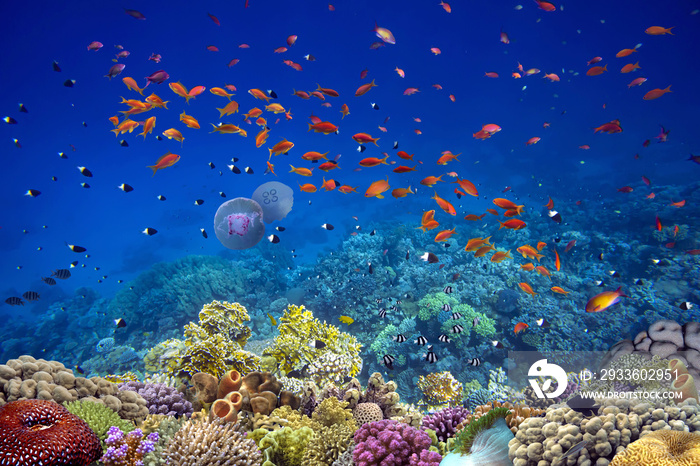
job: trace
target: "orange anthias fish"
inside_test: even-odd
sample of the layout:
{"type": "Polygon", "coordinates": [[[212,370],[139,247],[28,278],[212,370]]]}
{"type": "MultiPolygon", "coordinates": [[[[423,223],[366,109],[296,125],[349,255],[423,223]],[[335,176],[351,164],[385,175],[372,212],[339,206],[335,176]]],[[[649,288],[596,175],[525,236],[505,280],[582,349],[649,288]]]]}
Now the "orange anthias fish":
{"type": "Polygon", "coordinates": [[[496,251],[492,256],[490,260],[492,262],[499,263],[506,259],[512,259],[511,255],[510,254],[510,250],[509,250],[505,252],[501,251],[496,251]]]}
{"type": "Polygon", "coordinates": [[[355,193],[357,193],[356,189],[358,188],[356,187],[352,187],[348,185],[342,185],[338,187],[338,189],[339,191],[346,194],[354,192],[355,193]]]}
{"type": "Polygon", "coordinates": [[[520,332],[530,327],[529,326],[529,325],[523,322],[518,322],[514,327],[514,332],[516,335],[520,332]]]}
{"type": "Polygon", "coordinates": [[[191,128],[198,129],[200,128],[199,122],[193,117],[189,115],[186,115],[185,111],[184,110],[180,116],[180,121],[181,121],[187,126],[191,128]]]}
{"type": "Polygon", "coordinates": [[[225,89],[217,87],[215,87],[210,89],[210,93],[214,94],[215,95],[228,98],[230,101],[230,97],[234,95],[235,94],[229,93],[225,90],[225,89]]]}
{"type": "Polygon", "coordinates": [[[552,291],[559,294],[563,294],[565,295],[569,293],[569,292],[558,286],[555,286],[551,288],[552,291]]]}
{"type": "Polygon", "coordinates": [[[308,131],[312,131],[327,134],[335,133],[338,131],[338,127],[329,122],[322,122],[324,121],[314,124],[309,124],[309,128],[308,131]]]}
{"type": "Polygon", "coordinates": [[[373,31],[376,35],[379,38],[383,41],[390,44],[395,44],[395,39],[393,35],[390,30],[378,26],[375,21],[375,27],[373,31]]]}
{"type": "Polygon", "coordinates": [[[480,215],[473,214],[469,214],[464,217],[465,220],[472,221],[479,221],[483,219],[486,214],[485,212],[484,214],[480,215]]]}
{"type": "Polygon", "coordinates": [[[616,119],[602,125],[596,128],[595,129],[595,133],[599,132],[604,132],[609,134],[618,133],[623,131],[620,125],[620,121],[616,119]]]}
{"type": "Polygon", "coordinates": [[[390,189],[390,186],[388,182],[388,176],[386,180],[379,180],[372,183],[368,188],[365,193],[365,197],[376,197],[380,199],[384,199],[383,193],[390,189]]]}
{"type": "Polygon", "coordinates": [[[524,282],[521,282],[517,285],[525,292],[533,296],[537,294],[531,287],[528,283],[524,282]]]}
{"type": "Polygon", "coordinates": [[[238,112],[239,108],[239,104],[235,101],[231,101],[223,108],[216,108],[220,113],[220,118],[221,118],[225,115],[231,115],[238,112]]]}
{"type": "Polygon", "coordinates": [[[554,250],[555,254],[555,267],[557,271],[560,271],[561,266],[561,262],[560,257],[557,250],[556,249],[554,250]]]}
{"type": "MultiPolygon", "coordinates": [[[[467,244],[464,249],[467,252],[473,252],[485,245],[490,245],[490,240],[491,236],[486,238],[478,237],[469,239],[467,244]]],[[[435,211],[430,211],[433,212],[435,211]]]]}
{"type": "Polygon", "coordinates": [[[535,267],[535,272],[536,270],[538,274],[549,277],[551,281],[551,274],[547,268],[543,266],[540,265],[540,266],[535,267]]]}
{"type": "Polygon", "coordinates": [[[312,176],[312,169],[304,168],[296,168],[290,164],[290,167],[293,169],[289,171],[294,173],[298,174],[302,176],[312,176]]]}
{"type": "Polygon", "coordinates": [[[182,143],[184,142],[184,138],[180,131],[174,128],[170,128],[161,133],[169,139],[174,139],[182,143]]]}
{"type": "Polygon", "coordinates": [[[263,91],[259,89],[251,89],[247,92],[257,99],[266,101],[266,103],[269,102],[270,98],[268,94],[263,91]]]}
{"type": "Polygon", "coordinates": [[[371,142],[378,146],[377,141],[381,138],[372,138],[369,134],[365,133],[356,133],[356,134],[352,136],[352,139],[361,144],[371,142]]]}
{"type": "Polygon", "coordinates": [[[517,248],[516,251],[522,254],[523,258],[529,258],[533,259],[536,258],[538,262],[545,255],[539,254],[537,250],[531,246],[527,245],[522,246],[517,248]]]}
{"type": "Polygon", "coordinates": [[[526,223],[524,221],[517,219],[511,219],[505,222],[500,222],[499,220],[500,225],[499,230],[502,228],[517,230],[522,229],[526,227],[526,223]]]}
{"type": "Polygon", "coordinates": [[[309,193],[314,193],[318,190],[317,189],[313,184],[308,183],[304,184],[305,185],[299,184],[299,186],[301,191],[309,193]]]}
{"type": "Polygon", "coordinates": [[[155,126],[156,121],[156,117],[152,116],[145,121],[144,124],[142,133],[138,134],[143,136],[145,141],[145,139],[147,134],[152,132],[155,126]]]}
{"type": "Polygon", "coordinates": [[[547,243],[541,241],[539,242],[538,242],[536,246],[537,250],[537,251],[541,251],[545,246],[546,248],[547,243]]]}
{"type": "Polygon", "coordinates": [[[668,28],[664,28],[659,26],[653,26],[646,29],[644,33],[651,35],[662,35],[667,34],[674,35],[670,32],[673,27],[668,28]]]}
{"type": "Polygon", "coordinates": [[[369,91],[372,87],[377,87],[374,80],[370,83],[368,83],[361,86],[356,90],[355,95],[355,96],[359,96],[363,95],[369,91]]]}
{"type": "Polygon", "coordinates": [[[284,138],[276,144],[271,148],[269,148],[270,156],[274,155],[276,156],[280,154],[285,154],[294,147],[294,143],[284,138]]]}
{"type": "Polygon", "coordinates": [[[343,118],[349,114],[349,108],[347,104],[343,104],[340,111],[342,114],[342,118],[343,118]]]}
{"type": "Polygon", "coordinates": [[[317,161],[323,159],[328,160],[326,156],[328,152],[322,154],[318,152],[312,151],[308,151],[300,157],[304,160],[311,161],[317,161]]]}
{"type": "Polygon", "coordinates": [[[525,205],[517,205],[511,201],[503,198],[495,198],[492,202],[497,206],[503,209],[510,210],[515,210],[519,216],[520,215],[525,205]]]}
{"type": "Polygon", "coordinates": [[[400,158],[408,160],[413,160],[414,153],[409,155],[407,152],[403,151],[398,151],[397,154],[400,158]]]}
{"type": "Polygon", "coordinates": [[[535,265],[532,263],[521,264],[520,269],[521,269],[525,271],[531,271],[535,269],[535,265]]]}
{"type": "Polygon", "coordinates": [[[437,242],[444,242],[448,240],[452,235],[456,234],[455,229],[454,227],[452,230],[443,230],[438,233],[435,237],[434,241],[437,242]]]}
{"type": "Polygon", "coordinates": [[[441,177],[442,175],[438,177],[433,176],[429,176],[421,180],[420,184],[430,187],[434,186],[438,181],[442,182],[441,177]]]}
{"type": "Polygon", "coordinates": [[[414,167],[403,166],[399,166],[393,169],[392,171],[396,173],[406,173],[414,171],[418,171],[416,169],[417,165],[412,166],[414,167]]]}
{"type": "Polygon", "coordinates": [[[434,196],[430,198],[436,200],[437,204],[447,213],[454,216],[456,215],[456,211],[453,205],[449,202],[439,197],[436,192],[435,192],[434,196]]]}
{"type": "Polygon", "coordinates": [[[374,157],[369,157],[362,160],[358,163],[363,167],[374,167],[381,164],[384,164],[389,165],[386,161],[389,156],[390,155],[388,155],[381,159],[374,157]]]}
{"type": "Polygon", "coordinates": [[[598,294],[590,299],[587,303],[585,308],[586,312],[592,313],[593,312],[600,312],[605,310],[615,304],[619,302],[621,297],[628,297],[621,290],[620,286],[616,291],[606,291],[598,294]]]}
{"type": "Polygon", "coordinates": [[[137,92],[142,95],[143,95],[143,89],[138,87],[137,83],[136,82],[133,78],[129,77],[125,77],[123,78],[122,79],[123,83],[127,86],[128,89],[133,90],[137,92]]]}
{"type": "Polygon", "coordinates": [[[663,89],[654,89],[646,93],[643,97],[644,100],[652,100],[656,99],[660,97],[666,93],[672,92],[670,89],[670,84],[667,88],[663,89]]]}
{"type": "Polygon", "coordinates": [[[391,193],[393,197],[398,199],[399,198],[405,197],[409,194],[413,194],[416,192],[411,190],[411,186],[407,187],[409,188],[398,188],[394,189],[391,193]]]}
{"type": "Polygon", "coordinates": [[[269,130],[267,128],[263,128],[256,136],[255,139],[256,147],[258,148],[265,144],[267,140],[269,134],[269,130]]]}
{"type": "Polygon", "coordinates": [[[166,154],[159,158],[155,165],[151,166],[147,166],[153,170],[153,177],[157,171],[165,168],[170,167],[180,160],[180,155],[174,154],[167,152],[166,154]]]}
{"type": "Polygon", "coordinates": [[[479,196],[477,189],[474,184],[470,181],[466,179],[459,179],[456,181],[452,183],[457,183],[462,189],[466,193],[475,197],[479,196]]]}

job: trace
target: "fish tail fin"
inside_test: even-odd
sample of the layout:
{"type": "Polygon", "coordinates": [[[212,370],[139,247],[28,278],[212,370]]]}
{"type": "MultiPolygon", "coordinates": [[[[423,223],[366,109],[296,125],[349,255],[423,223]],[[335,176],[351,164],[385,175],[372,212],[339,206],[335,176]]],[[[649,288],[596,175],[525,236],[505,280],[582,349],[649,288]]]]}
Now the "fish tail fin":
{"type": "Polygon", "coordinates": [[[269,157],[271,158],[273,154],[273,152],[271,148],[268,148],[269,152],[269,157]]]}
{"type": "Polygon", "coordinates": [[[503,228],[504,226],[504,222],[497,221],[501,224],[500,225],[499,230],[503,228]]]}
{"type": "Polygon", "coordinates": [[[372,142],[377,146],[378,146],[377,141],[381,138],[375,138],[372,142]]]}
{"type": "Polygon", "coordinates": [[[312,124],[310,123],[308,123],[308,127],[309,127],[307,131],[308,132],[309,130],[310,132],[312,128],[312,124]]]}
{"type": "Polygon", "coordinates": [[[153,175],[151,176],[154,176],[158,169],[155,165],[151,166],[147,166],[147,167],[152,169],[153,171],[153,175]]]}
{"type": "Polygon", "coordinates": [[[671,86],[670,84],[668,87],[663,90],[666,92],[673,92],[670,90],[671,86]]]}
{"type": "Polygon", "coordinates": [[[120,130],[118,128],[116,129],[110,130],[110,131],[115,133],[115,137],[117,137],[119,134],[120,130]]]}

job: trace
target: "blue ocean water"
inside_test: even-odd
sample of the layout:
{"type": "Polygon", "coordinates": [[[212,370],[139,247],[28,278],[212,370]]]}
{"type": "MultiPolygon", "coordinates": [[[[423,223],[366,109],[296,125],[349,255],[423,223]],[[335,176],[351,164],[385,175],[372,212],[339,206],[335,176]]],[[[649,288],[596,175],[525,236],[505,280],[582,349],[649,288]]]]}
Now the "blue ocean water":
{"type": "MultiPolygon", "coordinates": [[[[322,284],[331,271],[317,266],[355,233],[401,234],[420,226],[421,212],[434,208],[441,228],[422,235],[411,260],[427,250],[442,250],[432,239],[438,230],[456,228],[452,250],[461,250],[469,238],[490,234],[500,250],[511,249],[513,275],[525,261],[514,250],[525,243],[548,242],[548,269],[554,269],[551,245],[562,251],[575,230],[598,241],[577,255],[574,247],[560,276],[605,281],[602,288],[586,286],[565,312],[582,312],[588,298],[603,290],[630,287],[638,275],[667,284],[661,294],[664,316],[684,321],[695,319],[698,313],[677,308],[682,301],[699,303],[697,257],[686,252],[699,248],[697,178],[700,166],[686,159],[699,151],[697,79],[698,3],[606,2],[556,2],[557,11],[545,12],[533,1],[474,2],[452,1],[450,14],[436,2],[361,1],[313,2],[236,1],[199,4],[177,1],[124,4],[85,2],[6,5],[0,22],[6,38],[13,39],[3,50],[0,110],[18,124],[0,124],[2,155],[0,195],[4,202],[0,233],[2,300],[36,290],[42,298],[20,306],[0,305],[7,339],[19,321],[28,321],[22,332],[46,322],[48,308],[91,290],[108,299],[158,262],[171,262],[189,255],[244,257],[226,250],[214,236],[213,217],[221,201],[248,196],[265,181],[281,181],[294,189],[294,208],[286,219],[267,227],[281,239],[277,245],[262,241],[260,251],[295,251],[294,265],[304,265],[301,279],[322,284]],[[122,77],[133,77],[141,87],[155,70],[167,70],[169,80],[145,88],[169,102],[168,107],[133,116],[137,122],[156,115],[156,129],[144,138],[136,131],[115,137],[108,118],[127,108],[119,100],[143,98],[122,84],[122,77]],[[490,213],[480,223],[462,220],[465,215],[486,213],[495,197],[505,197],[526,206],[522,218],[535,233],[521,240],[516,233],[503,231],[490,213]],[[270,131],[266,145],[254,147],[258,125],[244,122],[243,112],[265,105],[246,91],[255,88],[274,91],[292,119],[264,111],[270,131]],[[289,166],[315,167],[300,156],[309,150],[339,156],[337,169],[323,174],[317,167],[309,179],[290,172],[289,166]],[[382,178],[393,188],[413,186],[417,193],[403,198],[365,198],[365,189],[382,178]],[[216,111],[228,102],[208,90],[232,83],[240,112],[220,120],[216,111]],[[298,183],[321,184],[322,177],[357,188],[357,193],[299,192],[298,183]],[[271,157],[277,175],[264,174],[269,148],[284,137],[295,144],[289,154],[271,157]],[[449,171],[475,183],[481,196],[457,198],[449,171]],[[56,269],[66,268],[78,260],[70,279],[50,288],[40,280],[56,269]],[[339,135],[307,132],[311,114],[339,126],[339,135]],[[167,87],[174,82],[208,89],[187,103],[167,87]],[[340,97],[300,99],[292,90],[314,91],[318,85],[339,91],[340,97]],[[148,167],[169,151],[182,156],[175,165],[152,174],[148,167]],[[249,135],[211,134],[212,123],[239,124],[249,135]],[[362,157],[382,157],[385,151],[394,165],[358,169],[362,157]],[[351,135],[362,132],[381,139],[361,153],[351,135]],[[456,206],[457,216],[446,215],[430,198],[436,193],[456,206]],[[608,72],[586,77],[587,62],[599,55],[608,72]],[[120,50],[131,52],[118,60],[126,68],[112,80],[105,77],[120,50]],[[594,128],[616,119],[624,130],[617,134],[594,133],[594,128]],[[564,220],[560,226],[549,220],[545,206],[550,196],[564,220]],[[665,258],[679,267],[652,271],[638,265],[665,258]],[[484,141],[472,136],[490,122],[503,129],[484,141]],[[185,142],[154,138],[171,126],[182,131],[185,142]],[[392,31],[396,44],[384,43],[374,34],[375,24],[392,31]],[[202,129],[187,129],[178,119],[183,111],[199,120],[202,129]],[[655,100],[642,100],[646,92],[671,85],[671,92],[655,100]],[[442,150],[461,155],[445,166],[435,164],[442,150]],[[663,242],[653,236],[657,215],[670,239],[663,242]],[[649,26],[673,27],[671,35],[645,35],[649,26]],[[226,168],[234,156],[238,168],[252,167],[253,174],[235,174],[226,168]],[[511,77],[519,66],[542,70],[533,76],[511,77]],[[634,265],[619,278],[606,275],[633,259],[634,265]],[[426,176],[441,176],[443,182],[431,188],[419,184],[426,176]],[[377,86],[362,96],[353,95],[358,87],[374,80],[377,86]],[[413,162],[398,158],[393,144],[415,156],[413,162]],[[621,75],[622,65],[638,62],[642,69],[621,75]],[[397,165],[417,166],[416,172],[393,174],[397,165]],[[637,51],[624,58],[614,57],[619,50],[638,46],[637,51]],[[683,240],[673,241],[673,226],[683,226],[683,240]],[[142,12],[144,21],[125,14],[124,7],[142,12]],[[66,244],[85,246],[87,253],[74,253],[66,244]],[[86,49],[93,40],[105,45],[95,52],[86,49]],[[663,129],[671,130],[665,143],[656,138],[663,129]],[[637,77],[648,78],[641,86],[627,87],[637,77]],[[124,182],[135,188],[127,194],[116,187],[124,182]],[[680,293],[663,294],[681,280],[680,293]],[[87,167],[95,176],[86,178],[76,167],[87,167]],[[283,63],[285,59],[301,65],[301,72],[283,63]],[[42,192],[37,198],[24,195],[30,188],[42,192]],[[350,114],[341,119],[341,105],[348,104],[350,114]],[[147,60],[153,53],[162,55],[161,63],[147,60]],[[159,231],[151,237],[141,233],[147,227],[159,231]],[[293,46],[285,42],[289,35],[299,36],[293,46]],[[558,83],[542,77],[556,72],[558,83]],[[503,30],[511,43],[498,40],[503,30]],[[607,263],[596,258],[605,249],[607,263]],[[669,205],[684,200],[683,208],[669,205]],[[404,95],[413,86],[418,93],[404,95]]],[[[642,306],[632,300],[607,310],[610,321],[631,319],[642,306]]],[[[364,261],[333,265],[349,279],[367,267],[364,261]]],[[[279,272],[290,288],[298,285],[287,261],[279,261],[279,272]]],[[[444,270],[425,267],[425,274],[452,275],[453,261],[444,270]]],[[[21,354],[16,345],[0,353],[3,361],[21,354]]],[[[349,312],[318,309],[329,321],[349,312]]],[[[500,321],[498,331],[512,337],[512,323],[500,321]]],[[[84,310],[67,306],[68,325],[84,310]]],[[[462,276],[455,288],[468,288],[475,277],[462,276]]],[[[582,327],[566,332],[587,339],[582,327]]],[[[417,299],[431,290],[411,289],[417,299]]],[[[551,294],[543,281],[537,292],[551,294]]],[[[130,319],[129,326],[138,330],[139,319],[130,319]]],[[[405,251],[387,251],[402,258],[405,251]]]]}

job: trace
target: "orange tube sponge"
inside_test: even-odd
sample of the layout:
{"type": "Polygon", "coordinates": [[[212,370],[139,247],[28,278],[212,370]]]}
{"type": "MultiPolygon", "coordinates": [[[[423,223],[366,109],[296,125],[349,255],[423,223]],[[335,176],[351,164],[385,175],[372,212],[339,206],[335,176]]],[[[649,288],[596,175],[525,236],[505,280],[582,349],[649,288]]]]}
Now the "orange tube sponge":
{"type": "Polygon", "coordinates": [[[690,374],[682,374],[675,379],[672,384],[671,387],[674,392],[682,394],[680,398],[676,398],[676,402],[680,402],[690,398],[694,398],[697,402],[698,398],[698,392],[693,378],[690,374]]]}
{"type": "Polygon", "coordinates": [[[240,373],[236,370],[230,370],[222,377],[219,383],[217,398],[224,398],[225,395],[231,392],[239,390],[241,386],[242,382],[242,378],[240,373]]]}

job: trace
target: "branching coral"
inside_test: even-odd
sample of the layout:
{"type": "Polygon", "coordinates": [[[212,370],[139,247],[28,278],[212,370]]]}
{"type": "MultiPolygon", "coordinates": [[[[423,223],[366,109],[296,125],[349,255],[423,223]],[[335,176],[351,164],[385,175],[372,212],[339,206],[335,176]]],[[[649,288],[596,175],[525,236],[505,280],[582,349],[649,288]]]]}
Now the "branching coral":
{"type": "Polygon", "coordinates": [[[255,442],[251,439],[247,439],[240,433],[235,430],[233,422],[225,424],[220,420],[210,421],[202,418],[202,420],[188,421],[172,438],[163,455],[169,465],[176,466],[202,466],[215,464],[221,466],[260,466],[262,462],[262,455],[255,442]]]}
{"type": "Polygon", "coordinates": [[[162,343],[151,349],[144,359],[147,370],[164,371],[168,374],[187,379],[198,372],[205,372],[220,378],[228,369],[234,369],[244,374],[259,369],[260,357],[242,349],[251,334],[251,330],[243,323],[251,320],[244,306],[236,303],[213,301],[200,310],[198,323],[191,322],[185,326],[184,334],[185,340],[172,339],[162,343]]]}
{"type": "Polygon", "coordinates": [[[136,429],[126,434],[117,427],[111,427],[107,433],[107,437],[104,442],[108,446],[105,453],[100,460],[107,466],[142,466],[144,455],[154,450],[154,444],[158,442],[159,436],[157,432],[154,432],[145,437],[140,429],[136,429]]]}
{"type": "Polygon", "coordinates": [[[278,328],[280,335],[275,338],[272,345],[265,350],[263,354],[272,356],[280,362],[280,368],[285,372],[300,368],[304,363],[311,363],[325,353],[330,352],[348,357],[349,362],[344,375],[355,376],[361,371],[362,361],[359,356],[361,345],[354,336],[340,331],[337,327],[333,326],[314,318],[312,312],[307,310],[303,306],[289,305],[280,319],[278,328]],[[312,341],[319,341],[326,345],[322,348],[313,348],[308,345],[312,341]]]}
{"type": "Polygon", "coordinates": [[[89,425],[92,430],[96,433],[102,443],[105,440],[110,427],[115,426],[119,428],[124,432],[129,432],[134,430],[135,426],[132,421],[121,419],[115,411],[103,404],[90,401],[80,400],[68,403],[64,403],[65,407],[73,414],[79,417],[89,425]]]}

